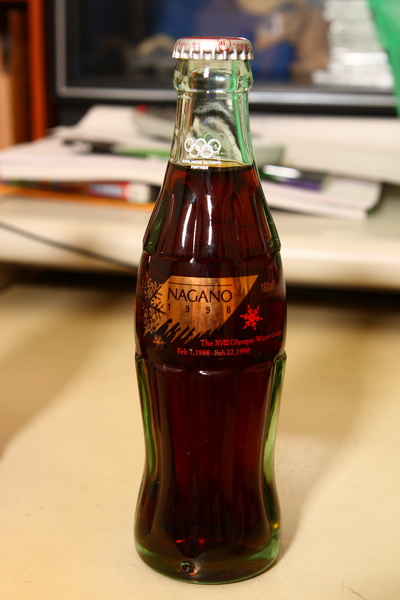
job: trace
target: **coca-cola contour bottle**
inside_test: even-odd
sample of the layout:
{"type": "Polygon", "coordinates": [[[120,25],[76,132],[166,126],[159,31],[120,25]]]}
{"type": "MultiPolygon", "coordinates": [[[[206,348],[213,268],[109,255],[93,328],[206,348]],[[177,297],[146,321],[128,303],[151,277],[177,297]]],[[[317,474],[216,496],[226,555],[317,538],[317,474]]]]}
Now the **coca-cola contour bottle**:
{"type": "Polygon", "coordinates": [[[248,60],[253,57],[250,42],[242,38],[182,38],[176,42],[173,55],[178,59],[173,81],[178,93],[175,132],[164,182],[145,235],[137,283],[136,308],[136,361],[145,435],[146,459],[135,519],[136,547],[141,558],[156,571],[181,580],[206,583],[225,583],[244,579],[264,571],[275,561],[279,546],[280,516],[274,481],[273,458],[280,393],[285,361],[284,342],[286,308],[279,239],[259,182],[249,133],[248,94],[253,79],[248,60]]]}

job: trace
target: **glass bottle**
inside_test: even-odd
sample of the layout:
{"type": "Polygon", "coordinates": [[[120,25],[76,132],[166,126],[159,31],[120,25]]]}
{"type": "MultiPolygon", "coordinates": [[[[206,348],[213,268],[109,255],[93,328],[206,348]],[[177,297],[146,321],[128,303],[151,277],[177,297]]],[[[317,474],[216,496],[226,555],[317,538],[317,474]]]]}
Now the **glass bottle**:
{"type": "Polygon", "coordinates": [[[276,559],[279,544],[280,516],[274,480],[273,458],[280,392],[285,362],[284,344],[286,308],[279,239],[263,194],[254,160],[249,130],[248,93],[252,83],[250,42],[242,38],[182,38],[175,43],[174,56],[178,59],[173,81],[178,97],[174,137],[164,182],[146,232],[138,276],[136,302],[136,361],[147,452],[135,520],[135,536],[138,553],[147,564],[163,574],[186,581],[205,583],[225,583],[245,579],[266,570],[276,559]]]}

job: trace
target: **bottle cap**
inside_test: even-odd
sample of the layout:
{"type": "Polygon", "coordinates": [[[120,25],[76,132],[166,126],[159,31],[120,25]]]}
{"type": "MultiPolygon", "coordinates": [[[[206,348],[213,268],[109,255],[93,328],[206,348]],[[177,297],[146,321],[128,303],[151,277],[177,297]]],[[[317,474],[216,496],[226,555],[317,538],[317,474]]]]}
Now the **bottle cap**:
{"type": "Polygon", "coordinates": [[[172,53],[173,58],[184,59],[235,60],[249,60],[253,59],[253,50],[250,41],[245,38],[229,37],[185,37],[177,40],[172,53]]]}

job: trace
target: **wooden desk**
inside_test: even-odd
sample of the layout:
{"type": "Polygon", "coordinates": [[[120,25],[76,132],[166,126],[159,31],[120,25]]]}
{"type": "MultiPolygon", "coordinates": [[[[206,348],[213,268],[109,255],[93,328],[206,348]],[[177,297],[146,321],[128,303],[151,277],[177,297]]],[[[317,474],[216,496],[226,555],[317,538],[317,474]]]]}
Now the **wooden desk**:
{"type": "Polygon", "coordinates": [[[5,4],[7,9],[11,10],[15,7],[26,7],[27,15],[27,55],[29,74],[29,105],[28,109],[31,123],[31,139],[37,139],[45,135],[48,125],[46,79],[45,51],[44,0],[0,0],[0,5],[5,4]]]}
{"type": "Polygon", "coordinates": [[[132,530],[134,510],[144,460],[142,427],[133,362],[132,291],[115,287],[77,287],[58,282],[10,285],[0,296],[1,415],[0,499],[0,595],[8,600],[142,600],[158,598],[165,600],[230,599],[317,600],[395,600],[400,590],[398,559],[400,552],[399,508],[400,502],[400,405],[399,401],[400,309],[393,296],[381,301],[368,296],[355,302],[333,294],[330,299],[290,300],[289,304],[288,363],[278,435],[276,470],[284,522],[283,544],[279,562],[268,572],[256,578],[227,586],[192,586],[164,578],[143,565],[134,548],[132,530]]]}

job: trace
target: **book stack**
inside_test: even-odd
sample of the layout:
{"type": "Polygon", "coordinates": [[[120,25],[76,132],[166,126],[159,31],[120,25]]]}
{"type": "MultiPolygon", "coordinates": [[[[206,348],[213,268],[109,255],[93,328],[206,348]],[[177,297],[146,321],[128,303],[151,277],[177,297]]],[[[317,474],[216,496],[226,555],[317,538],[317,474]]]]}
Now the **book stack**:
{"type": "MultiPolygon", "coordinates": [[[[129,107],[94,106],[75,127],[60,127],[53,131],[49,137],[30,143],[17,145],[0,152],[0,180],[10,185],[16,186],[25,197],[55,200],[107,203],[120,207],[151,210],[163,182],[173,131],[173,122],[129,107]]],[[[270,208],[334,218],[363,220],[378,203],[382,187],[378,181],[292,168],[281,165],[285,147],[279,143],[256,135],[253,136],[256,161],[262,180],[262,185],[270,208]]]]}

